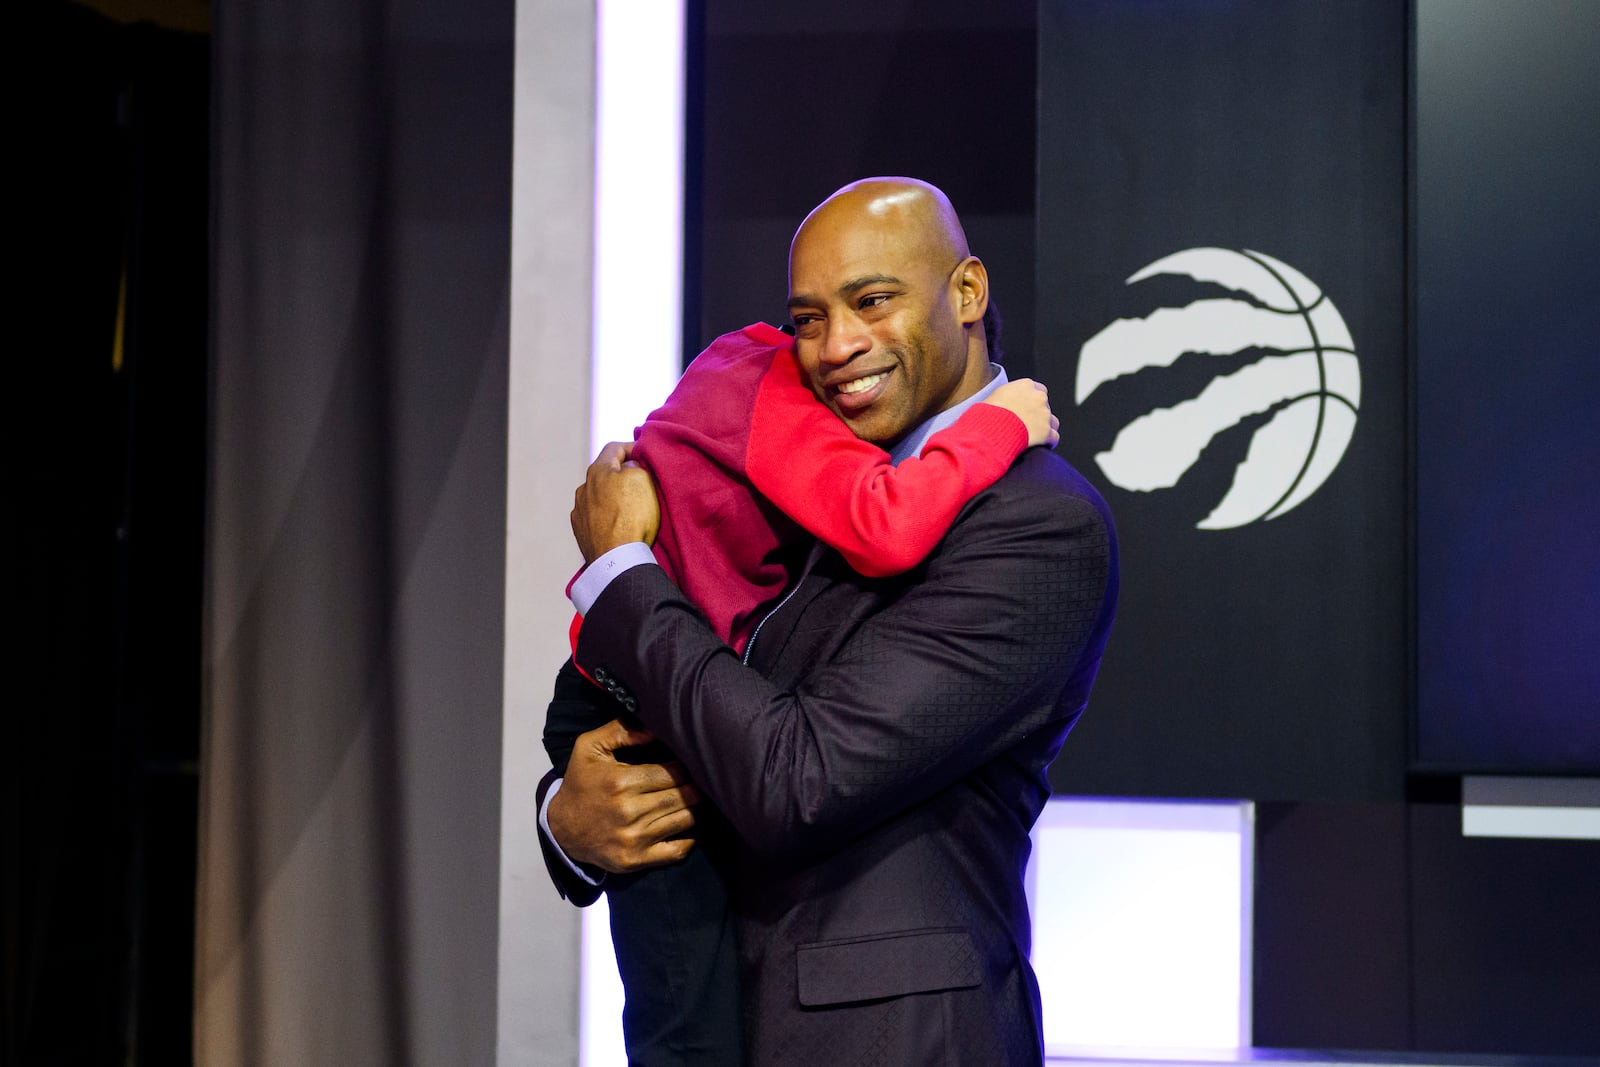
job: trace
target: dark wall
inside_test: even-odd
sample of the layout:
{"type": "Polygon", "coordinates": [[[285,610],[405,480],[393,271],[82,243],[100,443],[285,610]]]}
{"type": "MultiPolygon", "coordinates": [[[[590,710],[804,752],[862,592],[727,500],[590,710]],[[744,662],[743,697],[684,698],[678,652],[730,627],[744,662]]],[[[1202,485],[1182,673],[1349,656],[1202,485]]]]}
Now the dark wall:
{"type": "Polygon", "coordinates": [[[1269,803],[1258,806],[1254,997],[1255,1042],[1263,1046],[1596,1056],[1600,1051],[1593,1010],[1600,993],[1600,926],[1589,898],[1600,881],[1600,847],[1593,841],[1524,840],[1463,837],[1458,793],[1443,780],[1417,780],[1411,801],[1269,803]]]}
{"type": "Polygon", "coordinates": [[[699,192],[687,206],[690,247],[698,244],[700,271],[686,280],[687,358],[715,336],[756,319],[786,322],[788,242],[805,214],[833,190],[857,177],[903,174],[928,179],[944,188],[962,216],[973,252],[985,261],[1006,325],[1007,365],[1025,375],[1031,368],[1034,174],[1035,18],[1032,0],[998,0],[979,9],[945,0],[897,0],[872,6],[870,19],[851,0],[751,5],[725,0],[705,0],[699,65],[702,93],[689,102],[693,176],[699,192]]]}
{"type": "Polygon", "coordinates": [[[1415,254],[1417,410],[1418,761],[1433,768],[1600,772],[1600,491],[1600,261],[1600,76],[1593,58],[1600,50],[1600,6],[1581,0],[1548,0],[1516,6],[1458,0],[1423,0],[1417,5],[1415,254]]]}

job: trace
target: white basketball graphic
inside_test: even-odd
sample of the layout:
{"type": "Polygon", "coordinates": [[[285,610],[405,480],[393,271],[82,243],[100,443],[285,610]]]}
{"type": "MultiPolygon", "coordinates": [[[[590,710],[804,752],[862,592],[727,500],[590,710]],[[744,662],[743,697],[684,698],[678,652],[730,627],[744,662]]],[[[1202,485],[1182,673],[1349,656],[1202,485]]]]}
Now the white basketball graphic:
{"type": "Polygon", "coordinates": [[[1118,319],[1089,339],[1080,350],[1075,396],[1080,405],[1102,384],[1146,368],[1170,366],[1187,353],[1226,356],[1251,348],[1269,352],[1244,368],[1213,378],[1196,397],[1136,417],[1119,431],[1110,449],[1095,457],[1109,481],[1126,490],[1146,492],[1172,488],[1216,435],[1255,414],[1274,413],[1255,433],[1226,495],[1196,527],[1218,531],[1280,517],[1310,497],[1335,469],[1353,434],[1360,402],[1360,374],[1351,336],[1339,312],[1316,285],[1294,268],[1260,252],[1204,247],[1180,251],[1151,263],[1127,279],[1128,285],[1159,275],[1185,275],[1250,297],[1197,299],[1183,307],[1158,309],[1145,318],[1118,319]]]}

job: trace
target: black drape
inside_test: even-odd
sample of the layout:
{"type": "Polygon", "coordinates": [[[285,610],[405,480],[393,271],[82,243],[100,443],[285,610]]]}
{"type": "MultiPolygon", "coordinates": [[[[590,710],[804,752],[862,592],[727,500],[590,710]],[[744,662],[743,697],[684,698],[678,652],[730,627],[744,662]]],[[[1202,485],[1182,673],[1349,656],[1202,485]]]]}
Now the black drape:
{"type": "Polygon", "coordinates": [[[490,1063],[494,1057],[496,988],[513,4],[500,0],[444,5],[355,0],[332,5],[302,1],[228,8],[216,24],[214,326],[195,1049],[201,1063],[490,1063]]]}

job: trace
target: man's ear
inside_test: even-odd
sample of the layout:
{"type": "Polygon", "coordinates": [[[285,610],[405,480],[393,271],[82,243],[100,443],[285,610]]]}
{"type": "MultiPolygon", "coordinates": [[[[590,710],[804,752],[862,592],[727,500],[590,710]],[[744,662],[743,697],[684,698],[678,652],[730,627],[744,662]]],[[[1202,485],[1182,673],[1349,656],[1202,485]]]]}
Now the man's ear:
{"type": "Polygon", "coordinates": [[[976,256],[969,256],[956,267],[953,277],[953,283],[959,297],[957,310],[958,320],[964,325],[970,325],[981,321],[987,307],[989,292],[986,268],[976,256]]]}

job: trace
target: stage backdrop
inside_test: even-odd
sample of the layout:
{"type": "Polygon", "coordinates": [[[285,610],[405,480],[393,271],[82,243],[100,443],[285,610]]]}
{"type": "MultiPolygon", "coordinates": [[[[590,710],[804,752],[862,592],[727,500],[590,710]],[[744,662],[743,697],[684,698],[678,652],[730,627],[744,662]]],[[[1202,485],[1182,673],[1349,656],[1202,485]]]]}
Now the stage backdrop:
{"type": "MultiPolygon", "coordinates": [[[[214,333],[195,1059],[202,1064],[494,1064],[500,931],[502,700],[507,475],[508,277],[511,267],[513,0],[475,0],[446,6],[380,0],[272,3],[219,10],[215,42],[214,333]]],[[[549,1013],[568,1035],[547,1062],[570,1062],[576,926],[550,891],[546,983],[563,995],[521,1003],[518,1023],[549,1013]]],[[[564,246],[551,243],[551,272],[571,273],[564,246]]]]}
{"type": "Polygon", "coordinates": [[[1061,452],[1105,492],[1121,531],[1123,582],[1119,614],[1092,704],[1051,774],[1059,792],[1294,799],[1397,797],[1403,787],[1407,681],[1407,473],[1404,252],[1405,7],[1385,0],[1230,0],[1214,3],[1086,1],[1040,5],[1036,368],[1064,422],[1061,452]]]}

